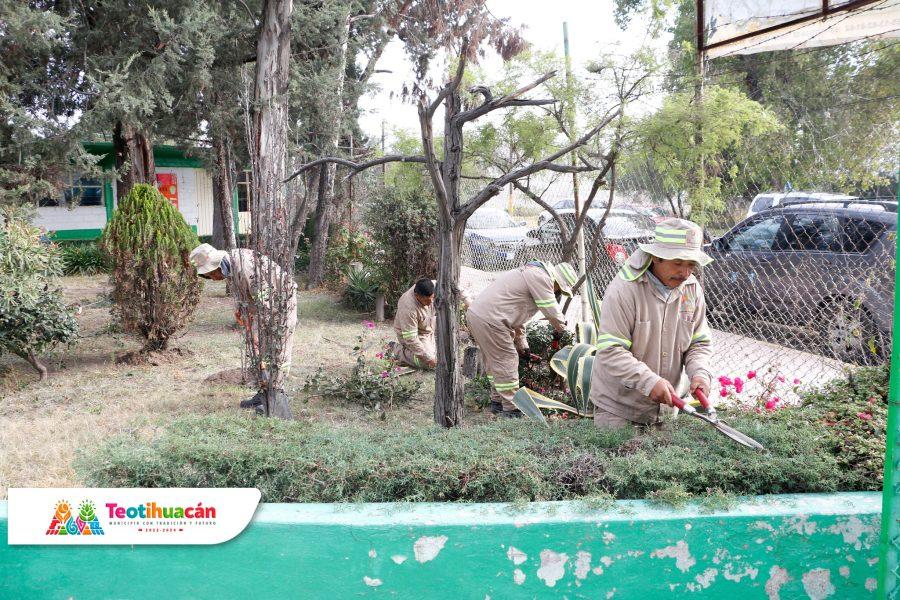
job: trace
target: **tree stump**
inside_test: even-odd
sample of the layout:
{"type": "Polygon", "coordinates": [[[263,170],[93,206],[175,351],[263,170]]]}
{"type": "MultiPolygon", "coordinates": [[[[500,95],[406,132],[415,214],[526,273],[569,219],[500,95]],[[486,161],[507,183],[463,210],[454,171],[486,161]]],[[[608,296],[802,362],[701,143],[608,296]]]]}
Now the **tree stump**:
{"type": "Polygon", "coordinates": [[[383,293],[380,292],[376,294],[375,301],[375,322],[385,322],[385,297],[383,293]]]}
{"type": "Polygon", "coordinates": [[[465,348],[464,353],[463,366],[462,370],[465,377],[469,379],[473,379],[482,375],[483,373],[483,367],[479,349],[475,346],[470,346],[465,348]]]}

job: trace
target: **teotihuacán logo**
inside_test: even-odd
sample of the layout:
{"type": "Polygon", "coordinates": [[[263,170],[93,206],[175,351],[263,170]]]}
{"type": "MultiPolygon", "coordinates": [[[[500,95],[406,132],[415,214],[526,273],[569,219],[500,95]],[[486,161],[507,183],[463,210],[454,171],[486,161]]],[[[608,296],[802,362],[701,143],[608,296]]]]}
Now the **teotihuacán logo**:
{"type": "Polygon", "coordinates": [[[8,488],[8,523],[7,544],[77,545],[152,544],[217,544],[233,538],[246,528],[252,519],[260,499],[260,491],[253,488],[8,488]]]}
{"type": "Polygon", "coordinates": [[[95,511],[95,507],[90,500],[81,501],[78,514],[73,516],[70,503],[66,500],[60,500],[56,505],[55,512],[45,535],[105,535],[95,511]]]}

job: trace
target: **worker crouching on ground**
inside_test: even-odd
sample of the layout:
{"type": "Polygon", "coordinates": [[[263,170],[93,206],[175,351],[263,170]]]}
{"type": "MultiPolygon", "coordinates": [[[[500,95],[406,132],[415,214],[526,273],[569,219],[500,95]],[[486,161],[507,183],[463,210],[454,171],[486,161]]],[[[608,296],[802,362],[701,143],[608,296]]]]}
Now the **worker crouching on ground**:
{"type": "MultiPolygon", "coordinates": [[[[190,252],[189,258],[200,277],[219,281],[229,278],[236,306],[235,317],[239,324],[244,327],[258,350],[258,320],[252,300],[254,291],[254,281],[257,271],[257,257],[251,249],[218,250],[205,242],[190,252]]],[[[265,393],[264,389],[268,386],[281,393],[291,365],[294,332],[297,324],[297,309],[296,284],[291,283],[292,288],[285,309],[284,321],[282,325],[287,331],[284,345],[280,350],[276,359],[280,366],[276,380],[259,382],[260,390],[253,398],[241,401],[240,406],[244,408],[254,408],[260,412],[265,393]]],[[[278,265],[269,263],[268,257],[260,256],[258,270],[264,278],[272,270],[271,280],[276,281],[288,281],[278,265]]],[[[267,290],[261,288],[260,293],[268,296],[267,290]]],[[[262,282],[262,287],[266,288],[266,283],[262,282]]]]}
{"type": "Polygon", "coordinates": [[[524,325],[540,310],[557,332],[565,331],[566,320],[558,304],[561,295],[572,296],[572,286],[578,281],[574,269],[567,263],[555,265],[533,260],[520,268],[500,274],[473,302],[466,315],[468,329],[479,348],[486,373],[492,385],[491,412],[506,417],[520,417],[521,413],[511,401],[519,387],[518,374],[519,358],[530,359],[530,352],[524,332],[524,325]]]}
{"type": "MultiPolygon", "coordinates": [[[[391,353],[396,360],[408,366],[421,369],[433,369],[436,364],[434,299],[435,295],[435,282],[427,278],[421,278],[399,298],[394,321],[394,328],[399,343],[390,343],[391,353]]],[[[463,304],[468,309],[471,297],[463,290],[459,290],[463,304]]]]}
{"type": "Polygon", "coordinates": [[[711,378],[708,365],[711,354],[711,338],[706,316],[706,306],[701,286],[693,274],[697,267],[709,264],[713,260],[702,251],[702,231],[695,223],[681,219],[667,219],[656,225],[653,243],[641,245],[629,258],[608,287],[602,302],[596,354],[593,365],[590,398],[594,406],[594,421],[597,426],[622,427],[633,425],[657,425],[676,414],[671,402],[672,394],[682,395],[699,387],[708,395],[711,378]]]}

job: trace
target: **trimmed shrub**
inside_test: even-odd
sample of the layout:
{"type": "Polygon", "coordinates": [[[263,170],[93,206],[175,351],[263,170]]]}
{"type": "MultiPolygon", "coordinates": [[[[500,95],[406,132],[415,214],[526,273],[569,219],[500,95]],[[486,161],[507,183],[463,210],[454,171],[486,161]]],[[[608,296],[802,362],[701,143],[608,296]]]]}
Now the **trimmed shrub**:
{"type": "MultiPolygon", "coordinates": [[[[806,408],[786,408],[774,413],[725,415],[733,425],[765,444],[766,452],[752,452],[731,442],[696,419],[680,418],[667,430],[636,435],[630,430],[600,430],[588,421],[554,421],[550,429],[522,421],[449,429],[395,425],[383,427],[280,421],[240,416],[189,417],[177,421],[150,444],[138,433],[120,436],[79,457],[75,465],[86,485],[108,487],[259,487],[265,502],[420,501],[460,501],[473,502],[591,498],[602,496],[663,499],[688,494],[696,497],[866,490],[880,490],[880,480],[869,472],[848,479],[817,411],[806,408]]],[[[883,432],[880,448],[859,447],[860,452],[883,455],[883,432]]]]}
{"type": "Polygon", "coordinates": [[[202,284],[188,258],[190,251],[198,245],[197,237],[187,224],[180,212],[151,185],[138,184],[119,203],[102,236],[101,247],[110,258],[113,269],[111,277],[114,318],[118,318],[125,331],[135,333],[144,339],[143,353],[166,349],[171,336],[186,325],[192,316],[199,301],[202,284]]]}
{"type": "Polygon", "coordinates": [[[47,377],[47,369],[36,356],[58,345],[72,343],[77,335],[77,325],[73,309],[64,304],[61,290],[53,280],[62,273],[62,263],[56,246],[42,241],[40,231],[22,220],[7,218],[4,222],[0,221],[0,354],[7,352],[14,354],[29,362],[40,374],[42,380],[47,377]]]}

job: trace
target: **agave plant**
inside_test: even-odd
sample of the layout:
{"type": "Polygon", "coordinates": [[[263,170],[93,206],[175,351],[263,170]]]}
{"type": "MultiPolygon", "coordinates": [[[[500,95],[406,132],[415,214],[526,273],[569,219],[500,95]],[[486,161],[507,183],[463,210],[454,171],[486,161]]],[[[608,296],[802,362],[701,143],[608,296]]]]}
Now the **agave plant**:
{"type": "Polygon", "coordinates": [[[592,417],[593,407],[590,401],[591,376],[594,358],[597,348],[596,343],[600,314],[600,303],[589,277],[582,284],[586,287],[593,318],[593,322],[581,322],[576,325],[575,343],[556,352],[550,362],[550,368],[567,382],[570,404],[554,400],[526,387],[520,388],[514,396],[513,403],[527,416],[548,425],[541,409],[563,410],[579,416],[588,418],[592,417]]]}

